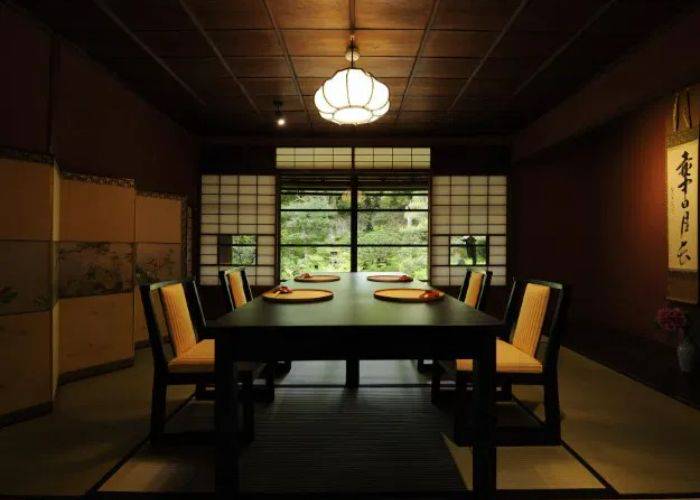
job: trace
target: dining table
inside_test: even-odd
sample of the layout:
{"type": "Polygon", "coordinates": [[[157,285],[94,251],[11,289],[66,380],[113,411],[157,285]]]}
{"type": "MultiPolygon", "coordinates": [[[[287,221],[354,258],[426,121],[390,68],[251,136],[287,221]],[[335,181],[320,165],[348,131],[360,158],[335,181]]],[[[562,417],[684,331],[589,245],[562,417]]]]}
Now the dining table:
{"type": "Polygon", "coordinates": [[[313,303],[273,303],[259,296],[241,308],[205,323],[206,334],[215,339],[215,485],[216,495],[221,498],[236,498],[239,492],[239,466],[237,361],[300,360],[338,360],[457,359],[468,358],[474,360],[474,388],[470,415],[465,416],[464,411],[455,411],[454,433],[458,434],[470,424],[472,440],[473,497],[481,499],[493,499],[496,491],[495,343],[505,327],[502,320],[471,308],[449,295],[438,301],[422,303],[403,303],[380,300],[374,297],[374,291],[390,288],[433,288],[426,283],[416,281],[410,282],[385,283],[369,281],[367,272],[337,273],[339,281],[320,283],[285,282],[289,288],[321,289],[334,292],[332,299],[313,303]]]}

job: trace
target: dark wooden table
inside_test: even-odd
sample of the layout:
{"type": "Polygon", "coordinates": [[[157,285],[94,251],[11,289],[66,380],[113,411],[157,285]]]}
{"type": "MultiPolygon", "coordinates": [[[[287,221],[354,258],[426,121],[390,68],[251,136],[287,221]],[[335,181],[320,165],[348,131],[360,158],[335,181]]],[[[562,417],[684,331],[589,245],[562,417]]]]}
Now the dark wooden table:
{"type": "MultiPolygon", "coordinates": [[[[481,499],[494,499],[496,487],[496,463],[494,397],[495,393],[495,339],[504,326],[500,320],[472,309],[452,297],[430,304],[393,303],[374,299],[373,291],[384,288],[413,287],[427,287],[426,283],[377,283],[366,280],[368,273],[340,273],[341,281],[316,284],[291,282],[287,285],[296,288],[316,288],[332,290],[336,296],[330,301],[305,304],[285,304],[269,303],[259,297],[244,307],[207,324],[208,333],[216,338],[216,388],[215,421],[217,437],[216,460],[216,492],[220,497],[234,498],[239,490],[238,445],[237,437],[238,417],[236,361],[264,361],[273,359],[312,360],[383,359],[440,359],[473,358],[475,371],[474,412],[473,475],[474,497],[481,499]]],[[[455,422],[456,428],[466,422],[455,422]]]]}

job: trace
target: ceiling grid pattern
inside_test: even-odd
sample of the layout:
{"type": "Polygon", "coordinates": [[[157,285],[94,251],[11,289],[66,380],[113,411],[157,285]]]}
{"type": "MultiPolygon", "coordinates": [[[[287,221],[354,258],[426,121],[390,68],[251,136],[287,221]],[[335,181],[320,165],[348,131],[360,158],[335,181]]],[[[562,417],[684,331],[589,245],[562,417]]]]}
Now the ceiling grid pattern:
{"type": "Polygon", "coordinates": [[[344,56],[352,29],[362,58],[357,63],[390,87],[392,107],[385,117],[360,129],[366,136],[465,135],[472,133],[511,133],[529,123],[694,4],[691,0],[148,0],[14,0],[16,4],[36,15],[59,33],[88,52],[154,104],[199,135],[208,136],[278,134],[326,136],[345,136],[357,133],[352,126],[339,127],[319,117],[312,96],[323,81],[348,64],[344,56]],[[280,100],[288,122],[284,130],[274,128],[274,100],[280,100]]]}

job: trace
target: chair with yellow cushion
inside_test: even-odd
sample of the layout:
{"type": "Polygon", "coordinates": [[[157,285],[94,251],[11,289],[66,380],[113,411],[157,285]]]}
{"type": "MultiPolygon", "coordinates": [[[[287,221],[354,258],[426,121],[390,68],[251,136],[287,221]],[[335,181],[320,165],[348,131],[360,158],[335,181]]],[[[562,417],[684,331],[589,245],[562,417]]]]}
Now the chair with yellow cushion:
{"type": "MultiPolygon", "coordinates": [[[[219,277],[221,285],[224,291],[225,300],[230,311],[243,307],[249,302],[253,300],[253,296],[246,273],[245,268],[241,267],[236,267],[223,270],[219,272],[219,277]]],[[[291,369],[291,361],[279,361],[274,364],[274,373],[270,376],[274,376],[275,373],[279,374],[288,373],[291,369]]],[[[274,381],[268,381],[268,384],[274,384],[274,381]]]]}
{"type": "MultiPolygon", "coordinates": [[[[545,420],[543,426],[531,433],[513,432],[514,437],[530,443],[551,444],[558,443],[560,439],[560,417],[557,364],[564,316],[568,302],[568,289],[560,283],[536,280],[514,281],[506,309],[506,331],[511,332],[509,339],[496,339],[496,379],[501,399],[510,399],[512,395],[510,390],[512,385],[542,385],[544,389],[545,420]],[[547,337],[544,341],[543,334],[547,337]]],[[[432,393],[434,402],[440,387],[440,377],[444,371],[455,377],[456,436],[464,436],[467,419],[467,391],[473,372],[473,362],[470,358],[451,361],[439,361],[440,369],[433,370],[432,393]]]]}
{"type": "Polygon", "coordinates": [[[458,299],[463,302],[468,306],[478,310],[482,310],[485,303],[484,299],[489,289],[493,273],[490,271],[485,271],[467,270],[464,281],[459,294],[458,299]]]}
{"type": "MultiPolygon", "coordinates": [[[[190,280],[182,280],[140,285],[140,290],[154,363],[154,374],[152,394],[151,423],[151,440],[156,441],[163,435],[165,421],[167,385],[195,385],[199,387],[214,384],[215,341],[211,339],[199,340],[197,332],[204,328],[205,321],[196,284],[190,280]],[[166,356],[163,339],[165,333],[170,338],[173,356],[166,356]],[[160,328],[164,324],[165,332],[160,328]]],[[[263,370],[264,364],[259,363],[239,362],[238,372],[242,387],[241,399],[243,406],[243,435],[246,440],[252,440],[254,432],[254,410],[252,396],[252,385],[254,377],[263,370]]]]}
{"type": "MultiPolygon", "coordinates": [[[[458,296],[458,300],[462,301],[468,306],[478,310],[482,310],[486,301],[484,299],[489,289],[493,273],[490,271],[478,271],[469,269],[466,273],[464,281],[458,296]]],[[[424,373],[431,371],[440,373],[440,370],[434,359],[432,364],[427,364],[422,360],[418,360],[417,368],[419,372],[424,373]]]]}

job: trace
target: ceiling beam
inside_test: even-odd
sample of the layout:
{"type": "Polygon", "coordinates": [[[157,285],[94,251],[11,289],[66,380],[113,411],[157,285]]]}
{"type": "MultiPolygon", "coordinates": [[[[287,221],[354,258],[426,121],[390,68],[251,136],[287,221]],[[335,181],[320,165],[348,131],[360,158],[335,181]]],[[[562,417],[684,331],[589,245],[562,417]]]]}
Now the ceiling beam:
{"type": "Polygon", "coordinates": [[[261,111],[247,90],[230,66],[213,40],[206,31],[201,23],[192,10],[190,9],[185,0],[179,0],[180,5],[183,10],[188,16],[195,27],[205,40],[212,50],[217,58],[234,82],[239,88],[241,92],[257,115],[261,117],[261,111]]]}
{"type": "Polygon", "coordinates": [[[286,42],[267,0],[262,0],[273,28],[279,45],[282,50],[285,61],[292,76],[294,84],[298,97],[300,98],[305,110],[308,123],[313,131],[313,124],[309,110],[301,89],[298,77],[291,59],[290,53],[286,42]]]}
{"type": "Polygon", "coordinates": [[[440,4],[440,0],[434,0],[432,5],[431,12],[425,27],[424,28],[420,43],[410,71],[406,86],[402,95],[394,122],[395,125],[398,121],[403,105],[405,98],[408,93],[409,89],[415,78],[415,71],[419,61],[421,58],[427,42],[428,37],[434,25],[440,4]]]}
{"type": "Polygon", "coordinates": [[[520,94],[533,80],[543,72],[574,43],[615,4],[618,0],[609,0],[596,11],[584,24],[580,29],[576,32],[548,57],[526,80],[521,83],[511,96],[513,98],[520,94]]]}
{"type": "Polygon", "coordinates": [[[454,108],[466,91],[481,69],[513,25],[521,13],[527,6],[530,0],[521,0],[520,4],[519,4],[487,51],[481,59],[468,78],[462,86],[447,110],[448,113],[453,112],[454,108]]]}
{"type": "Polygon", "coordinates": [[[115,12],[111,10],[104,0],[93,0],[96,6],[108,17],[130,38],[138,45],[189,94],[202,106],[206,106],[206,102],[181,78],[177,75],[171,67],[161,58],[144,42],[127,26],[115,12]]]}
{"type": "Polygon", "coordinates": [[[503,111],[526,88],[541,74],[547,69],[593,25],[618,1],[616,0],[609,0],[595,11],[578,30],[561,45],[546,59],[538,66],[530,76],[526,78],[506,100],[503,105],[489,111],[480,113],[480,118],[485,119],[495,119],[499,113],[503,111]]]}

